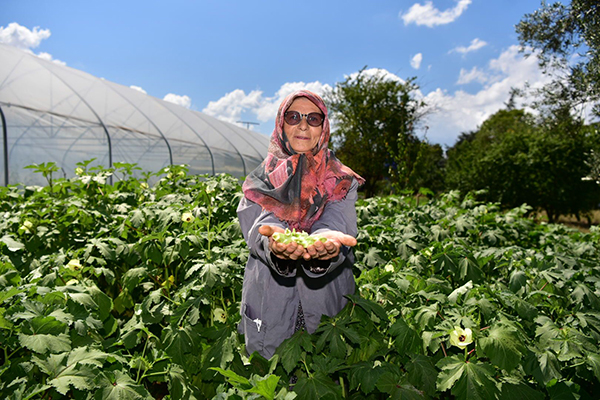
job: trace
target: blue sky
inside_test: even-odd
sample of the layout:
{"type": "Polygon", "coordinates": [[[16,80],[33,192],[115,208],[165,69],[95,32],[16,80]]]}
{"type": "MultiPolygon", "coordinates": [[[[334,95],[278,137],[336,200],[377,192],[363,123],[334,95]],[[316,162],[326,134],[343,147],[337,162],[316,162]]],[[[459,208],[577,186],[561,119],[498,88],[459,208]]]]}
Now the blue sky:
{"type": "Polygon", "coordinates": [[[373,73],[382,73],[401,81],[414,76],[421,89],[415,95],[425,100],[430,109],[419,135],[434,143],[451,146],[461,132],[475,129],[507,101],[510,88],[521,86],[526,81],[535,86],[545,82],[534,57],[526,58],[520,53],[514,27],[524,15],[540,8],[540,0],[383,0],[255,1],[245,0],[97,1],[0,0],[0,42],[7,43],[45,58],[182,105],[234,123],[239,120],[260,123],[250,128],[265,134],[272,133],[276,110],[283,97],[293,90],[303,87],[322,93],[366,66],[373,73]]]}

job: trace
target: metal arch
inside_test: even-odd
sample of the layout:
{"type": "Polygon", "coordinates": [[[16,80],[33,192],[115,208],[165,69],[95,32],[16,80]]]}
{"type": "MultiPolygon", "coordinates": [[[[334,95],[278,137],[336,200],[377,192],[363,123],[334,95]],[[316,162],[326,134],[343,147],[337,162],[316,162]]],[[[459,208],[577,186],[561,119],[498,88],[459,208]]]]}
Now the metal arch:
{"type": "MultiPolygon", "coordinates": [[[[258,155],[259,159],[262,158],[266,157],[260,153],[257,149],[257,148],[252,145],[252,143],[241,134],[237,132],[237,130],[232,127],[229,127],[228,125],[228,129],[238,137],[245,141],[255,151],[258,155]]],[[[249,130],[247,130],[250,132],[253,132],[249,130]]]]}
{"type": "Polygon", "coordinates": [[[202,142],[209,153],[211,159],[212,171],[212,175],[215,175],[215,163],[213,154],[210,148],[205,141],[200,135],[200,134],[193,129],[190,125],[179,116],[176,114],[168,107],[161,103],[159,99],[152,96],[149,96],[153,99],[162,107],[164,108],[187,126],[202,142]]]}
{"type": "Polygon", "coordinates": [[[0,107],[0,117],[2,125],[3,143],[3,153],[4,175],[4,186],[8,186],[9,178],[8,150],[7,129],[5,116],[1,106],[0,107]]]}
{"type": "Polygon", "coordinates": [[[245,161],[243,156],[242,155],[239,151],[227,137],[220,132],[209,122],[200,117],[201,113],[192,112],[192,115],[196,116],[199,119],[203,122],[210,126],[216,132],[224,138],[235,150],[240,157],[242,163],[244,174],[245,175],[247,174],[246,169],[245,161]]]}
{"type": "Polygon", "coordinates": [[[107,87],[122,98],[141,114],[157,131],[164,140],[168,150],[170,163],[172,166],[173,162],[172,150],[168,140],[162,132],[155,123],[132,102],[131,101],[109,85],[105,81],[98,79],[105,87],[107,87]]]}
{"type": "MultiPolygon", "coordinates": [[[[74,93],[90,110],[98,120],[105,132],[107,137],[108,142],[109,158],[109,167],[112,167],[112,147],[110,135],[104,123],[100,117],[96,112],[79,93],[72,88],[72,87],[53,71],[49,68],[45,69],[58,79],[74,93]]],[[[34,60],[37,62],[44,67],[42,63],[38,60],[34,60]]],[[[112,185],[112,174],[109,179],[112,185]]]]}
{"type": "Polygon", "coordinates": [[[81,133],[69,146],[65,152],[63,156],[62,165],[64,165],[66,156],[79,140],[82,137],[86,134],[91,131],[92,127],[92,125],[90,125],[86,127],[85,128],[81,133]]]}

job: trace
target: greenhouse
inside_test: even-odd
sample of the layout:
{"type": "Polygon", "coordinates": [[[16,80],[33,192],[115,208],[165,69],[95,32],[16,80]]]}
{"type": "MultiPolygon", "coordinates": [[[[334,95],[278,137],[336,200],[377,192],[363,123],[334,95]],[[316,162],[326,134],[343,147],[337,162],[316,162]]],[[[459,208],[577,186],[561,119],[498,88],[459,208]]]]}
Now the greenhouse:
{"type": "Polygon", "coordinates": [[[137,90],[98,78],[84,72],[48,61],[10,46],[0,43],[0,123],[2,130],[2,152],[0,158],[0,183],[4,185],[19,183],[28,184],[44,184],[43,177],[24,167],[53,161],[60,169],[60,177],[73,177],[78,162],[95,159],[91,165],[112,166],[115,162],[136,164],[145,171],[156,172],[167,165],[188,165],[190,174],[208,174],[227,173],[239,177],[244,176],[261,163],[267,153],[269,138],[264,135],[150,96],[137,90]]]}

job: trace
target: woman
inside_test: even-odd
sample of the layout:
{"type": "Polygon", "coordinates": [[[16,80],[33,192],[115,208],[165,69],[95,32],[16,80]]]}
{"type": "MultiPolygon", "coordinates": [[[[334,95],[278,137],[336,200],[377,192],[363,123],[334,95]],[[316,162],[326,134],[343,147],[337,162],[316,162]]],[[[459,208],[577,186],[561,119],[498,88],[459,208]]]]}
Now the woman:
{"type": "Polygon", "coordinates": [[[345,295],[354,293],[355,285],[352,272],[353,256],[350,247],[355,245],[357,232],[355,206],[358,185],[363,183],[363,179],[337,160],[328,147],[330,129],[326,106],[320,96],[305,90],[291,93],[280,105],[270,143],[268,156],[259,167],[248,176],[243,185],[244,195],[237,210],[241,228],[251,253],[245,271],[242,294],[240,332],[244,334],[248,354],[258,351],[263,357],[270,358],[281,343],[299,329],[305,328],[310,334],[315,331],[323,314],[335,316],[347,303],[345,295]],[[273,233],[282,232],[287,228],[328,238],[325,243],[319,241],[305,248],[295,243],[283,244],[272,240],[273,233]]]}

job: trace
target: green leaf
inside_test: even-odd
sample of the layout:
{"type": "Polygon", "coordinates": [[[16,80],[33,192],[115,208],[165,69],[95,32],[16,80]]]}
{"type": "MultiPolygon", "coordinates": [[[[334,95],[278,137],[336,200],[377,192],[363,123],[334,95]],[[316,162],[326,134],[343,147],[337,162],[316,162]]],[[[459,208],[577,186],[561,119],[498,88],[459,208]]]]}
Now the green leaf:
{"type": "Polygon", "coordinates": [[[310,364],[312,371],[320,372],[326,375],[331,375],[340,370],[343,363],[343,361],[339,359],[327,356],[322,355],[314,356],[312,363],[310,364]]]}
{"type": "Polygon", "coordinates": [[[139,228],[144,224],[145,220],[143,211],[139,209],[136,209],[131,212],[130,220],[132,224],[133,227],[138,228],[139,228]]]}
{"type": "Polygon", "coordinates": [[[558,380],[562,378],[561,368],[555,354],[550,349],[546,349],[535,353],[530,352],[526,358],[524,364],[525,372],[534,376],[536,380],[546,386],[551,381],[555,379],[558,380]]]}
{"type": "Polygon", "coordinates": [[[118,370],[114,371],[101,372],[98,376],[96,383],[99,388],[95,394],[95,399],[100,400],[121,400],[126,399],[130,400],[143,399],[153,399],[143,385],[136,384],[134,380],[124,373],[118,370]]]}
{"type": "Polygon", "coordinates": [[[165,328],[163,332],[163,343],[166,353],[177,363],[185,366],[187,363],[186,359],[193,353],[199,354],[200,352],[195,342],[200,336],[191,325],[186,325],[182,327],[174,327],[170,325],[165,328]]]}
{"type": "Polygon", "coordinates": [[[576,387],[571,388],[571,386],[575,386],[572,382],[566,383],[568,382],[559,382],[554,385],[548,386],[548,395],[551,400],[577,400],[581,398],[578,392],[580,388],[576,387]]]}
{"type": "Polygon", "coordinates": [[[377,247],[370,247],[367,252],[363,255],[364,263],[369,267],[375,267],[380,264],[384,264],[385,260],[380,256],[381,252],[377,247]]]}
{"type": "Polygon", "coordinates": [[[98,305],[97,311],[101,320],[104,321],[109,317],[113,307],[112,299],[103,292],[96,286],[91,286],[87,288],[87,289],[95,303],[98,305]]]}
{"type": "Polygon", "coordinates": [[[600,354],[597,354],[591,353],[586,355],[585,361],[587,365],[589,370],[593,372],[594,376],[600,381],[600,354]]]}
{"type": "Polygon", "coordinates": [[[196,388],[188,378],[183,368],[179,364],[172,363],[169,368],[168,375],[169,376],[168,383],[169,393],[172,399],[184,399],[189,400],[198,398],[199,400],[201,397],[195,395],[196,388]]]}
{"type": "Polygon", "coordinates": [[[406,383],[404,379],[398,378],[395,374],[387,372],[379,380],[376,387],[381,391],[390,395],[386,398],[392,399],[405,400],[403,399],[414,400],[420,400],[426,398],[423,394],[410,384],[406,383]]]}
{"type": "Polygon", "coordinates": [[[291,373],[300,361],[301,360],[303,351],[312,352],[312,344],[310,336],[307,332],[300,330],[283,342],[278,348],[276,352],[280,355],[282,364],[287,373],[291,373]]]}
{"type": "Polygon", "coordinates": [[[327,345],[327,351],[330,356],[342,359],[346,359],[347,349],[346,341],[354,343],[360,343],[360,336],[351,328],[347,326],[347,322],[343,319],[331,318],[323,317],[321,325],[317,328],[318,338],[316,348],[317,352],[321,352],[327,345]]]}
{"type": "Polygon", "coordinates": [[[58,353],[71,350],[71,341],[68,335],[63,333],[57,335],[51,334],[38,334],[28,335],[23,333],[19,333],[19,341],[20,345],[38,353],[58,353]]]}
{"type": "Polygon", "coordinates": [[[98,304],[93,300],[92,296],[86,293],[71,293],[67,292],[68,297],[71,299],[75,302],[82,305],[90,308],[94,310],[98,309],[98,304]]]}
{"type": "Polygon", "coordinates": [[[545,400],[545,394],[538,389],[531,388],[531,386],[523,382],[517,382],[513,383],[503,382],[501,388],[500,400],[512,400],[516,399],[523,400],[545,400]]]}
{"type": "Polygon", "coordinates": [[[499,393],[493,377],[495,373],[494,368],[488,364],[473,362],[464,363],[464,372],[461,377],[456,383],[452,389],[452,393],[459,399],[478,399],[485,400],[494,399],[499,393]]]}
{"type": "Polygon", "coordinates": [[[0,294],[0,304],[16,295],[25,291],[26,290],[15,288],[17,287],[10,287],[10,289],[1,291],[0,294]]]}
{"type": "Polygon", "coordinates": [[[336,399],[342,398],[342,393],[341,386],[335,383],[330,377],[318,372],[311,376],[305,377],[300,377],[298,381],[294,387],[294,391],[298,394],[299,399],[312,399],[316,400],[324,397],[336,399]]]}
{"type": "Polygon", "coordinates": [[[228,382],[234,386],[234,387],[246,390],[250,389],[252,386],[250,382],[247,378],[241,376],[234,372],[230,370],[225,370],[219,367],[212,367],[208,369],[214,370],[218,372],[226,378],[228,382]]]}
{"type": "Polygon", "coordinates": [[[365,394],[371,393],[375,388],[377,382],[381,376],[385,371],[380,366],[376,365],[372,362],[361,362],[356,364],[351,365],[348,375],[351,389],[355,389],[359,388],[365,394]]]}
{"type": "Polygon", "coordinates": [[[254,385],[246,392],[252,393],[256,393],[264,397],[269,400],[274,399],[278,383],[280,379],[277,375],[270,375],[267,377],[259,377],[255,376],[251,378],[251,383],[254,385]]]}
{"type": "Polygon", "coordinates": [[[405,366],[408,372],[408,379],[410,383],[430,396],[434,396],[436,389],[436,381],[438,372],[432,362],[431,358],[423,355],[417,355],[412,357],[411,361],[406,363],[405,366]]]}
{"type": "Polygon", "coordinates": [[[21,250],[25,248],[25,245],[8,235],[4,235],[4,236],[0,238],[0,242],[4,243],[7,247],[9,251],[14,252],[21,250]]]}
{"type": "Polygon", "coordinates": [[[478,344],[492,363],[505,370],[510,371],[516,367],[521,360],[523,354],[526,350],[517,333],[511,327],[500,325],[495,325],[490,328],[487,337],[483,337],[478,340],[478,344]]]}
{"type": "Polygon", "coordinates": [[[54,378],[48,381],[48,384],[52,385],[58,392],[64,395],[70,390],[70,386],[72,386],[76,389],[84,391],[91,391],[97,386],[94,383],[94,379],[98,376],[99,370],[90,366],[84,365],[75,365],[63,370],[54,378]]]}
{"type": "Polygon", "coordinates": [[[139,283],[146,279],[148,276],[148,270],[144,267],[134,268],[130,269],[123,275],[122,279],[122,283],[123,287],[130,291],[132,291],[138,287],[139,283]]]}
{"type": "Polygon", "coordinates": [[[527,275],[522,271],[516,271],[511,274],[509,282],[509,287],[512,292],[516,294],[520,294],[524,291],[522,289],[526,287],[527,281],[527,275]]]}
{"type": "Polygon", "coordinates": [[[480,282],[483,278],[484,274],[473,255],[471,253],[465,257],[462,257],[459,262],[459,274],[460,278],[464,281],[472,281],[476,283],[480,282]]]}
{"type": "Polygon", "coordinates": [[[461,378],[464,372],[465,361],[457,356],[449,356],[441,359],[436,365],[441,371],[438,375],[436,382],[437,389],[441,392],[443,392],[453,387],[457,380],[461,378]]]}
{"type": "Polygon", "coordinates": [[[388,321],[388,316],[384,309],[378,304],[374,302],[361,297],[358,295],[345,295],[354,305],[357,305],[369,314],[373,313],[382,321],[388,321]]]}
{"type": "Polygon", "coordinates": [[[414,331],[403,319],[399,319],[389,328],[389,334],[395,338],[395,347],[401,352],[414,353],[419,352],[424,343],[416,331],[414,331]]]}

